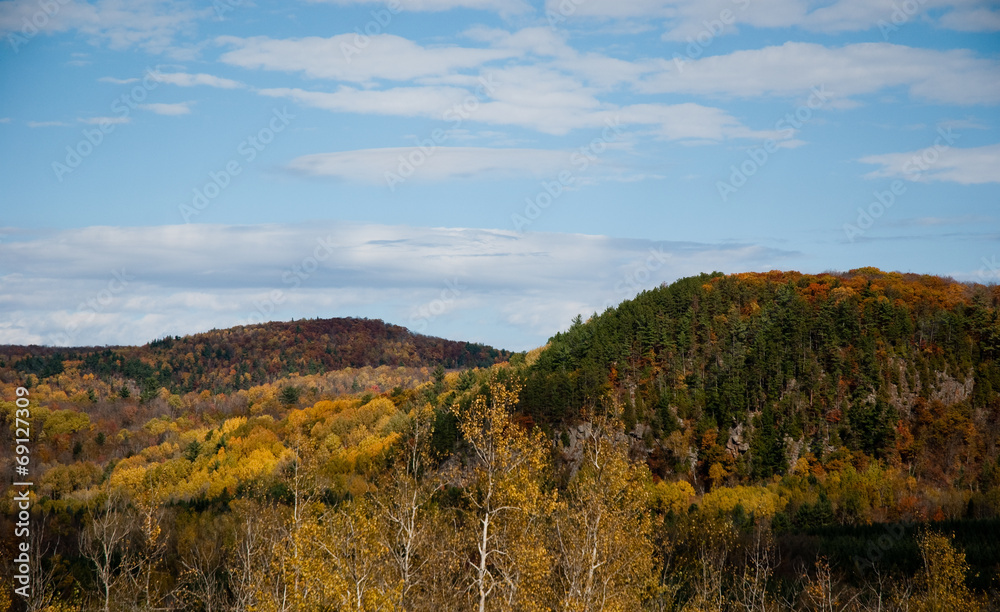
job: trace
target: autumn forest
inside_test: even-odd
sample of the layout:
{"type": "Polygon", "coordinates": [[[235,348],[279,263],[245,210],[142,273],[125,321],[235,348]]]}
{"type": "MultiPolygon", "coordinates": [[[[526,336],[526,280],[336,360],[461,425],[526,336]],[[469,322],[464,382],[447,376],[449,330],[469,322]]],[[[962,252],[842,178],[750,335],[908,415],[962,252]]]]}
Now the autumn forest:
{"type": "Polygon", "coordinates": [[[577,317],[543,347],[522,353],[414,334],[401,327],[366,319],[317,319],[270,323],[157,339],[141,347],[0,346],[0,419],[4,423],[0,551],[11,561],[28,545],[31,561],[26,579],[13,561],[0,567],[0,611],[152,610],[359,611],[939,611],[1000,609],[1000,287],[864,268],[848,272],[704,274],[652,289],[603,312],[577,317]],[[21,489],[8,484],[29,479],[30,530],[16,537],[21,489]],[[23,472],[12,457],[28,455],[23,472]]]}

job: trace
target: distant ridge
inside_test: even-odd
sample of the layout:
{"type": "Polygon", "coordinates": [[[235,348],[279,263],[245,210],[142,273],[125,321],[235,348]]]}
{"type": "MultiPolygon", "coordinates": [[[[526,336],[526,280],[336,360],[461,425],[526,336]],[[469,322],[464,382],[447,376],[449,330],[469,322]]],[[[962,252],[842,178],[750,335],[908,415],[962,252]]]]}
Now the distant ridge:
{"type": "Polygon", "coordinates": [[[150,388],[163,386],[176,392],[208,390],[226,392],[272,381],[292,373],[316,374],[338,369],[370,366],[467,368],[489,366],[508,357],[509,353],[489,346],[416,334],[405,328],[375,319],[349,318],[330,318],[264,323],[159,339],[139,347],[82,347],[70,348],[23,346],[0,346],[0,359],[25,375],[32,374],[40,378],[60,373],[65,359],[79,360],[81,373],[91,373],[99,377],[118,375],[150,388]]]}

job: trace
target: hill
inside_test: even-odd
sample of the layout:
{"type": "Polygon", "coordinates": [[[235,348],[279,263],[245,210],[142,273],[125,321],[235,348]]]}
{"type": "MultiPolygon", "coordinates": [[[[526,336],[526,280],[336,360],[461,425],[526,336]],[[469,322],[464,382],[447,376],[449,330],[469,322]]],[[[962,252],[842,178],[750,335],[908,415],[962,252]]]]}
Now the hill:
{"type": "Polygon", "coordinates": [[[0,360],[23,376],[33,375],[37,381],[62,373],[64,360],[79,361],[79,373],[105,381],[116,380],[118,388],[128,384],[140,393],[151,395],[164,388],[173,393],[200,392],[227,393],[274,381],[293,373],[304,375],[368,366],[469,368],[486,367],[506,358],[507,352],[484,345],[452,341],[412,333],[405,328],[375,320],[352,318],[330,318],[268,323],[217,330],[181,337],[166,337],[139,347],[76,348],[26,347],[12,346],[0,347],[0,360]]]}
{"type": "Polygon", "coordinates": [[[958,283],[948,279],[863,268],[846,273],[807,275],[794,272],[700,275],[651,290],[584,322],[578,318],[567,332],[557,334],[528,370],[520,409],[550,429],[562,429],[594,411],[618,411],[633,434],[645,437],[651,467],[662,476],[686,472],[692,462],[702,487],[723,479],[760,480],[788,472],[801,459],[824,461],[838,451],[909,467],[919,478],[976,489],[996,462],[1000,412],[1000,319],[1000,288],[958,283]]]}

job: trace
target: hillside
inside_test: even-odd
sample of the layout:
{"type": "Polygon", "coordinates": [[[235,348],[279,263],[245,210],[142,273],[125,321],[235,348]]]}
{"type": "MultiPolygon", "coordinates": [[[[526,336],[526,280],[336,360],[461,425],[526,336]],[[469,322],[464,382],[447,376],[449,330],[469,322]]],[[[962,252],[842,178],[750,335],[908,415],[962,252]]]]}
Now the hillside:
{"type": "Polygon", "coordinates": [[[486,367],[506,358],[507,353],[487,346],[415,334],[405,328],[375,320],[351,318],[333,318],[268,323],[217,330],[181,337],[167,337],[140,347],[78,348],[25,347],[13,346],[0,347],[0,366],[10,367],[22,376],[34,375],[35,382],[62,373],[64,360],[79,361],[79,374],[132,387],[132,391],[152,396],[162,387],[173,393],[200,392],[226,393],[270,382],[293,373],[316,374],[349,368],[389,366],[415,368],[440,366],[448,368],[486,367]]]}
{"type": "Polygon", "coordinates": [[[572,424],[587,412],[616,410],[621,413],[628,429],[645,436],[650,465],[662,476],[687,472],[687,464],[696,462],[698,484],[707,488],[714,481],[757,481],[788,472],[800,458],[821,462],[840,450],[910,468],[917,476],[938,483],[979,489],[983,466],[996,465],[1000,412],[1000,332],[1000,288],[963,284],[937,277],[892,273],[866,268],[840,274],[805,275],[794,272],[700,275],[654,289],[556,335],[528,371],[520,408],[539,423],[556,430],[572,424]]]}

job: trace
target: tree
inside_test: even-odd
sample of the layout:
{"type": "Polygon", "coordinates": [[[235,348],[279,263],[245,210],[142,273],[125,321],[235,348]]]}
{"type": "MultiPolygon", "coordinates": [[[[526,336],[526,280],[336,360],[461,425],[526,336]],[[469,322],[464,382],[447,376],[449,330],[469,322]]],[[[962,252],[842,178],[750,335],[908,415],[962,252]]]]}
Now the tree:
{"type": "Polygon", "coordinates": [[[653,581],[651,523],[648,512],[648,491],[645,483],[650,477],[647,468],[632,463],[628,457],[628,439],[624,434],[623,425],[617,421],[603,420],[591,426],[588,438],[584,442],[584,460],[555,514],[555,538],[557,545],[556,577],[560,610],[577,612],[638,610],[641,606],[643,596],[653,581]]]}
{"type": "Polygon", "coordinates": [[[429,463],[430,443],[435,416],[431,405],[411,411],[411,436],[406,440],[393,469],[385,474],[373,500],[384,526],[381,532],[382,543],[393,561],[399,585],[396,608],[402,610],[412,610],[411,592],[423,585],[426,569],[438,570],[430,540],[430,521],[426,516],[435,488],[426,478],[425,472],[429,463]]]}
{"type": "Polygon", "coordinates": [[[290,607],[285,579],[285,544],[289,535],[285,528],[287,519],[276,505],[263,503],[250,499],[230,501],[233,524],[233,538],[226,543],[225,553],[228,560],[227,567],[233,608],[237,610],[265,610],[277,612],[286,610],[290,607]]]}
{"type": "Polygon", "coordinates": [[[494,380],[489,384],[489,396],[477,396],[467,411],[453,407],[460,420],[459,428],[470,451],[472,465],[463,478],[470,505],[466,534],[472,547],[470,592],[477,611],[515,608],[525,610],[545,609],[550,596],[548,591],[551,557],[543,538],[542,520],[553,508],[553,497],[543,490],[540,477],[548,467],[547,445],[540,431],[527,432],[511,417],[520,389],[494,380]]]}
{"type": "Polygon", "coordinates": [[[923,612],[978,612],[981,608],[976,598],[965,583],[966,575],[969,569],[964,553],[956,550],[949,537],[928,531],[917,538],[923,564],[923,571],[918,577],[918,591],[911,601],[912,608],[923,612]]]}
{"type": "Polygon", "coordinates": [[[380,540],[381,525],[372,505],[363,499],[342,503],[338,508],[328,508],[319,503],[313,506],[294,537],[300,553],[296,569],[301,576],[293,601],[296,610],[350,610],[359,612],[388,609],[399,599],[399,583],[388,571],[392,564],[388,551],[380,540]]]}
{"type": "Polygon", "coordinates": [[[197,607],[207,612],[213,612],[222,608],[226,595],[226,589],[223,577],[225,570],[225,561],[223,541],[227,531],[228,515],[217,516],[207,513],[188,515],[179,527],[177,537],[177,549],[180,565],[184,570],[180,576],[181,590],[180,594],[183,599],[198,603],[197,607]]]}
{"type": "Polygon", "coordinates": [[[128,506],[121,492],[116,489],[100,494],[87,505],[87,514],[85,527],[81,533],[80,548],[82,556],[93,563],[98,584],[104,612],[110,612],[112,596],[120,585],[128,582],[134,569],[135,561],[130,541],[135,521],[134,514],[128,506]]]}

